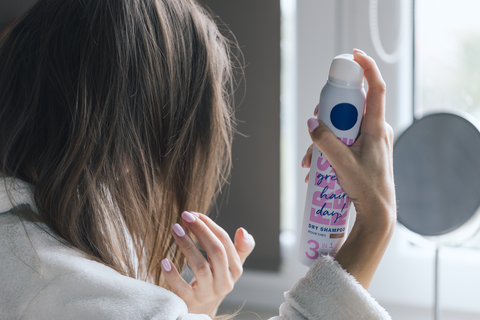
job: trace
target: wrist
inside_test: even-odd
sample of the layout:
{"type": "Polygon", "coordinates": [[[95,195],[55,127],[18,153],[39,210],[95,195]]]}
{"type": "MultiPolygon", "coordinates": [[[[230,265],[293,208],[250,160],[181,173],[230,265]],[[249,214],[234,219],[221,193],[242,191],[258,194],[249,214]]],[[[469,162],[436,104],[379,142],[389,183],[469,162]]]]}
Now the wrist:
{"type": "Polygon", "coordinates": [[[377,236],[382,234],[386,235],[393,234],[394,229],[396,224],[396,206],[388,203],[383,202],[378,202],[375,206],[360,206],[355,205],[356,212],[357,214],[355,224],[357,230],[365,231],[364,233],[372,234],[377,236]]]}
{"type": "Polygon", "coordinates": [[[335,257],[335,258],[344,269],[357,279],[358,282],[366,289],[368,289],[375,272],[387,248],[394,231],[395,225],[395,210],[391,211],[379,211],[378,207],[367,212],[365,211],[357,212],[357,219],[352,229],[345,242],[335,257]],[[372,217],[378,217],[373,220],[372,217]]]}
{"type": "Polygon", "coordinates": [[[389,221],[377,221],[373,223],[365,221],[362,219],[358,219],[355,223],[351,231],[346,240],[345,244],[349,245],[355,249],[358,253],[379,256],[383,256],[390,240],[393,235],[396,223],[389,221]]]}

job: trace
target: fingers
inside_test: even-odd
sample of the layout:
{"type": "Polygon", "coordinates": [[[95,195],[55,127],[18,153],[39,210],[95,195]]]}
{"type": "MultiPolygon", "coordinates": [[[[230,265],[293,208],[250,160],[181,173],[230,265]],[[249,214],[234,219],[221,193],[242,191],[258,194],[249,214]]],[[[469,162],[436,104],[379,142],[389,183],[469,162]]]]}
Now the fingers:
{"type": "MultiPolygon", "coordinates": [[[[213,288],[218,293],[222,293],[226,294],[231,291],[236,280],[240,277],[243,272],[243,264],[245,260],[252,251],[255,245],[253,237],[243,228],[238,229],[235,238],[235,245],[231,240],[227,232],[206,216],[198,213],[185,211],[181,214],[186,227],[191,231],[206,252],[208,257],[208,262],[198,248],[195,243],[180,225],[176,224],[172,227],[173,235],[176,242],[184,254],[192,269],[195,275],[195,280],[198,284],[198,288],[213,288]]],[[[172,268],[172,264],[164,260],[161,265],[168,283],[172,283],[172,291],[174,286],[178,292],[189,293],[184,283],[177,276],[178,272],[172,268]],[[167,270],[170,266],[171,270],[167,270]]],[[[193,287],[187,284],[190,289],[193,287]]]]}
{"type": "Polygon", "coordinates": [[[229,269],[232,276],[235,280],[239,278],[243,272],[243,268],[242,266],[248,255],[252,252],[255,245],[255,242],[252,236],[243,228],[238,229],[235,235],[235,245],[231,240],[227,232],[208,217],[202,214],[198,214],[200,218],[205,224],[218,238],[224,246],[227,254],[229,269]]]}
{"type": "Polygon", "coordinates": [[[236,231],[234,239],[236,251],[239,257],[242,264],[244,263],[246,259],[250,254],[253,250],[255,246],[255,241],[252,235],[250,235],[244,228],[240,228],[236,231]]]}
{"type": "MultiPolygon", "coordinates": [[[[364,70],[364,75],[368,85],[367,101],[366,110],[363,121],[368,130],[371,126],[375,127],[376,124],[383,124],[385,120],[385,107],[386,85],[378,68],[374,60],[361,51],[354,49],[354,59],[364,70]]],[[[362,126],[362,131],[365,129],[362,126]]]]}
{"type": "Polygon", "coordinates": [[[340,170],[351,163],[353,155],[345,144],[339,140],[331,130],[322,122],[314,118],[310,118],[307,122],[310,134],[314,144],[316,145],[318,149],[322,151],[326,158],[335,169],[335,170],[340,169],[340,170]]]}
{"type": "Polygon", "coordinates": [[[303,159],[302,160],[301,166],[304,168],[310,168],[311,164],[312,152],[313,148],[313,144],[311,144],[307,150],[307,151],[303,159]]]}
{"type": "MultiPolygon", "coordinates": [[[[181,215],[186,226],[195,236],[207,254],[209,260],[211,272],[214,276],[223,275],[227,274],[228,270],[228,260],[225,246],[223,244],[215,234],[207,227],[203,221],[191,213],[185,211],[181,215]]],[[[200,277],[204,274],[203,269],[197,269],[197,272],[201,271],[200,277]]],[[[199,264],[200,268],[205,267],[205,264],[199,264]]],[[[195,270],[192,265],[192,269],[195,274],[195,270]]],[[[188,259],[186,252],[184,251],[185,255],[188,259]]],[[[199,252],[198,248],[195,249],[199,252]]],[[[197,280],[201,280],[197,278],[197,280]]]]}
{"type": "MultiPolygon", "coordinates": [[[[310,168],[311,164],[312,153],[313,149],[313,144],[311,144],[307,150],[306,155],[303,157],[301,165],[304,168],[310,168]]],[[[317,104],[314,110],[314,116],[317,117],[319,108],[319,104],[317,104]]],[[[307,177],[306,181],[308,181],[308,179],[307,177]]],[[[308,177],[308,175],[306,176],[308,177]]]]}
{"type": "MultiPolygon", "coordinates": [[[[311,164],[312,153],[313,149],[313,144],[311,144],[307,150],[306,154],[303,158],[301,164],[302,167],[305,168],[310,168],[311,164]]],[[[319,105],[320,104],[317,104],[314,110],[314,116],[316,117],[318,115],[319,105]]],[[[305,182],[308,182],[308,173],[307,176],[305,180],[305,182]]]]}
{"type": "Polygon", "coordinates": [[[215,223],[215,222],[205,215],[199,214],[200,219],[205,225],[217,238],[221,243],[225,249],[228,267],[228,268],[234,279],[238,279],[243,272],[242,263],[236,251],[235,247],[226,231],[215,223]]]}
{"type": "Polygon", "coordinates": [[[180,248],[184,254],[197,280],[201,285],[205,285],[211,282],[213,277],[211,271],[209,262],[206,260],[198,248],[195,243],[179,224],[175,224],[172,228],[174,238],[177,244],[180,248]]]}
{"type": "Polygon", "coordinates": [[[191,295],[193,290],[190,285],[186,283],[177,270],[171,261],[167,259],[163,259],[161,263],[161,267],[163,272],[164,277],[173,292],[183,299],[184,299],[189,295],[191,295]]]}

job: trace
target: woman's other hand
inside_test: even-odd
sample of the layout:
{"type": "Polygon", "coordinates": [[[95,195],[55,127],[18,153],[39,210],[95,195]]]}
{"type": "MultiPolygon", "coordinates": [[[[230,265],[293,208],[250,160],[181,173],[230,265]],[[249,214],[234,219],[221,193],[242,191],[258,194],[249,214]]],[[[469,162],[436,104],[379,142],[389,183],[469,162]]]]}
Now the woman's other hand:
{"type": "MultiPolygon", "coordinates": [[[[308,120],[309,132],[314,143],[322,152],[335,170],[339,183],[355,206],[357,213],[357,217],[354,227],[344,244],[334,258],[368,290],[369,285],[392,236],[396,218],[396,204],[393,173],[393,130],[390,125],[385,122],[385,100],[386,88],[385,83],[376,64],[372,58],[359,51],[354,51],[354,59],[364,68],[364,75],[369,86],[366,103],[366,108],[358,138],[352,146],[348,147],[339,140],[327,126],[313,118],[308,120]]],[[[310,146],[302,162],[302,167],[310,168],[312,151],[310,146]]]]}
{"type": "Polygon", "coordinates": [[[193,280],[188,284],[184,280],[171,262],[167,259],[162,260],[162,268],[166,280],[172,291],[185,301],[189,309],[189,313],[204,314],[214,317],[220,304],[224,298],[233,288],[235,283],[243,272],[243,264],[255,245],[254,239],[245,229],[240,228],[236,231],[234,244],[227,233],[207,216],[193,212],[183,212],[182,216],[184,224],[198,240],[207,255],[209,260],[205,259],[195,243],[179,224],[175,224],[172,229],[174,238],[184,254],[194,274],[193,280]]]}

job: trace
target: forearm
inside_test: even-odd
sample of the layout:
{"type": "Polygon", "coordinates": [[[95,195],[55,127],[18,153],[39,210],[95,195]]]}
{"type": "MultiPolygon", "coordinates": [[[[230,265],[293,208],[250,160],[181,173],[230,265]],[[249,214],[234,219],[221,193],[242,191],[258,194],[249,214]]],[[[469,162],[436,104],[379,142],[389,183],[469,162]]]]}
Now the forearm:
{"type": "MultiPolygon", "coordinates": [[[[349,236],[335,257],[339,264],[349,273],[356,278],[359,283],[366,289],[368,289],[380,262],[386,250],[393,233],[395,225],[395,218],[379,219],[375,225],[369,224],[362,217],[364,212],[361,214],[357,215],[358,218],[349,236]]],[[[395,208],[383,208],[369,214],[374,214],[380,217],[395,217],[395,208]]]]}

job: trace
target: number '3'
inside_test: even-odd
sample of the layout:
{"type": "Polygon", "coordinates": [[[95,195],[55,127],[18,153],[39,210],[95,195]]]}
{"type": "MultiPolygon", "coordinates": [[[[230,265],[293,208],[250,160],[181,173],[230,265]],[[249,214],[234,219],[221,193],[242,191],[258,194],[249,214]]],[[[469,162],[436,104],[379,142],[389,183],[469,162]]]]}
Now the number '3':
{"type": "Polygon", "coordinates": [[[314,260],[318,258],[319,256],[319,252],[316,250],[318,250],[320,246],[318,242],[314,240],[310,240],[306,242],[309,244],[313,244],[313,246],[308,249],[313,252],[313,255],[310,255],[308,251],[306,252],[305,253],[308,258],[314,260]]]}

